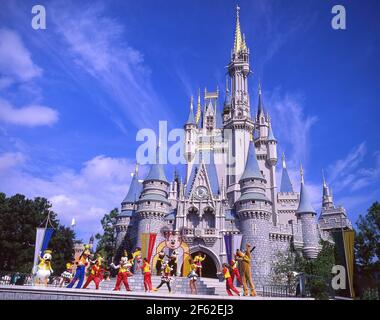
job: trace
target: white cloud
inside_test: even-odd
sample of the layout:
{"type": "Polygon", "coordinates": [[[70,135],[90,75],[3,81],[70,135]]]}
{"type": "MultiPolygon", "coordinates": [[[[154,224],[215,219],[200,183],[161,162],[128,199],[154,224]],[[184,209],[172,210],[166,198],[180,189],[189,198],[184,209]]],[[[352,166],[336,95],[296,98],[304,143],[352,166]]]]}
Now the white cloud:
{"type": "Polygon", "coordinates": [[[26,157],[22,153],[18,152],[8,152],[0,155],[0,172],[5,171],[13,167],[17,166],[25,161],[26,157]]]}
{"type": "Polygon", "coordinates": [[[264,107],[268,106],[268,110],[272,119],[273,128],[275,136],[279,139],[279,144],[286,153],[287,161],[292,167],[299,167],[301,162],[306,166],[310,145],[309,136],[311,127],[316,123],[318,117],[307,115],[304,111],[301,97],[296,95],[288,94],[281,94],[280,89],[277,87],[267,101],[264,96],[264,107]]]}
{"type": "Polygon", "coordinates": [[[29,81],[36,77],[40,76],[42,73],[42,69],[33,63],[30,52],[25,47],[20,36],[14,31],[3,28],[2,27],[0,30],[0,89],[8,86],[14,82],[20,82],[29,81]]]}
{"type": "MultiPolygon", "coordinates": [[[[42,196],[48,198],[53,205],[53,209],[57,212],[60,220],[67,225],[70,225],[71,219],[75,216],[77,223],[77,229],[83,237],[101,230],[100,220],[103,215],[112,209],[120,206],[120,203],[127,193],[131,177],[135,165],[134,161],[124,158],[115,158],[103,156],[97,156],[82,164],[81,170],[76,171],[66,168],[48,178],[43,178],[28,172],[22,168],[14,166],[0,171],[0,190],[10,195],[17,193],[22,193],[29,197],[42,196]]],[[[3,159],[11,158],[6,154],[0,155],[0,166],[3,159]]]]}
{"type": "MultiPolygon", "coordinates": [[[[119,108],[137,128],[152,127],[157,125],[157,120],[169,120],[170,115],[163,106],[152,84],[150,70],[146,65],[142,53],[126,43],[124,36],[124,26],[114,19],[108,18],[101,4],[91,3],[91,7],[83,6],[79,9],[77,3],[64,3],[65,10],[60,10],[59,4],[51,8],[56,31],[63,39],[71,58],[81,70],[86,72],[94,78],[103,92],[116,102],[115,106],[119,108]],[[66,10],[71,4],[73,10],[66,10]]],[[[105,104],[101,104],[110,115],[111,119],[120,127],[116,110],[111,108],[105,104]]]]}
{"type": "Polygon", "coordinates": [[[15,107],[5,100],[0,98],[0,121],[7,123],[18,125],[22,125],[31,127],[45,125],[51,125],[58,121],[58,112],[51,108],[45,106],[37,105],[30,105],[19,108],[15,107]]]}

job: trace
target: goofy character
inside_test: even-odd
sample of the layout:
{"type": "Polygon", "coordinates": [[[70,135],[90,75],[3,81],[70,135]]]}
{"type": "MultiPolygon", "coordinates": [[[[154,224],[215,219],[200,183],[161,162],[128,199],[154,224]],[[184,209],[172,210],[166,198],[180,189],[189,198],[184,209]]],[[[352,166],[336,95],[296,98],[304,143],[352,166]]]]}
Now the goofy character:
{"type": "Polygon", "coordinates": [[[68,288],[72,288],[76,282],[76,281],[80,280],[79,281],[77,285],[76,288],[81,288],[82,285],[85,277],[85,270],[89,262],[89,257],[91,254],[89,245],[84,245],[84,250],[76,263],[77,264],[76,271],[74,277],[70,283],[67,287],[68,288]]]}
{"type": "Polygon", "coordinates": [[[103,272],[102,263],[104,259],[100,256],[98,256],[98,258],[94,261],[92,261],[93,264],[91,268],[90,273],[87,279],[85,285],[84,283],[83,289],[86,289],[87,287],[91,282],[92,281],[94,281],[96,288],[98,291],[100,282],[103,280],[103,272]]]}
{"type": "Polygon", "coordinates": [[[130,260],[129,261],[127,257],[122,257],[120,261],[119,265],[115,266],[113,262],[111,265],[114,269],[119,269],[117,277],[117,279],[115,287],[112,291],[120,291],[120,288],[122,281],[126,289],[126,291],[131,291],[128,281],[128,277],[132,276],[132,274],[130,270],[132,266],[132,264],[130,260]]]}

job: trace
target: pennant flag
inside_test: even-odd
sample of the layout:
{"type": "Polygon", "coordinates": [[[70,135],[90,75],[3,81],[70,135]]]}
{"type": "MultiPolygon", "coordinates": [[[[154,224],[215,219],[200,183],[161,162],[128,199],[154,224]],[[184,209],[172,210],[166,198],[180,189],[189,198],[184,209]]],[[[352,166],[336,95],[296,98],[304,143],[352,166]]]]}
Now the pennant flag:
{"type": "Polygon", "coordinates": [[[232,260],[232,235],[230,234],[225,234],[224,237],[225,245],[226,249],[227,257],[228,262],[232,260]]]}
{"type": "Polygon", "coordinates": [[[45,228],[37,228],[36,233],[35,250],[34,255],[33,268],[32,273],[35,273],[36,270],[35,270],[38,263],[41,250],[44,239],[45,232],[45,228]]]}
{"type": "Polygon", "coordinates": [[[157,234],[153,233],[150,233],[149,238],[148,250],[147,255],[147,259],[150,264],[151,260],[151,259],[154,248],[155,243],[157,234]]]}
{"type": "Polygon", "coordinates": [[[150,262],[152,255],[156,238],[157,234],[153,233],[142,233],[141,236],[141,245],[142,257],[147,259],[150,262]]]}
{"type": "Polygon", "coordinates": [[[47,249],[52,235],[54,231],[54,229],[52,228],[46,228],[45,231],[44,237],[41,249],[41,255],[47,249]]]}
{"type": "Polygon", "coordinates": [[[242,235],[240,234],[234,234],[236,235],[232,235],[232,258],[236,252],[237,249],[241,249],[242,239],[242,235]]]}
{"type": "Polygon", "coordinates": [[[347,274],[349,285],[350,292],[350,296],[353,297],[355,296],[353,285],[354,257],[354,240],[355,232],[352,230],[344,230],[343,233],[343,239],[345,255],[347,274]]]}

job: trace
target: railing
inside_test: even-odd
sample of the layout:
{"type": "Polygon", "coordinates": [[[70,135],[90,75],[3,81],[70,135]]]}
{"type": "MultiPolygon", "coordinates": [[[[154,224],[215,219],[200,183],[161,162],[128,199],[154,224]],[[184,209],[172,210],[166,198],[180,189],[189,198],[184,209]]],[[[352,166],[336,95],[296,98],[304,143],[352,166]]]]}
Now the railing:
{"type": "MultiPolygon", "coordinates": [[[[34,282],[34,278],[33,274],[29,273],[12,272],[4,271],[0,271],[0,285],[11,285],[28,286],[32,286],[34,282]]],[[[48,281],[48,285],[51,287],[57,287],[61,286],[61,279],[63,279],[59,276],[50,276],[48,281]]]]}
{"type": "Polygon", "coordinates": [[[293,286],[289,285],[264,285],[262,291],[262,295],[265,297],[294,297],[295,295],[295,289],[293,286]]]}

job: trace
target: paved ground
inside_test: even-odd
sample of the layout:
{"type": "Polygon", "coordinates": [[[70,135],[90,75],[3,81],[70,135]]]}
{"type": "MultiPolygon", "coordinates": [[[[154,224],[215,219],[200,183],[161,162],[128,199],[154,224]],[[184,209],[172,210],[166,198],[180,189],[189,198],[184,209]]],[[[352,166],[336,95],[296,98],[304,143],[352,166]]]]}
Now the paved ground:
{"type": "Polygon", "coordinates": [[[216,300],[301,300],[296,298],[275,298],[256,296],[258,297],[250,297],[236,296],[232,297],[226,296],[204,295],[178,294],[170,294],[166,292],[144,293],[146,292],[129,292],[123,291],[117,292],[105,290],[81,289],[73,289],[49,287],[15,286],[8,286],[0,285],[0,300],[82,300],[123,300],[127,299],[134,300],[138,299],[151,300],[216,300]]]}

